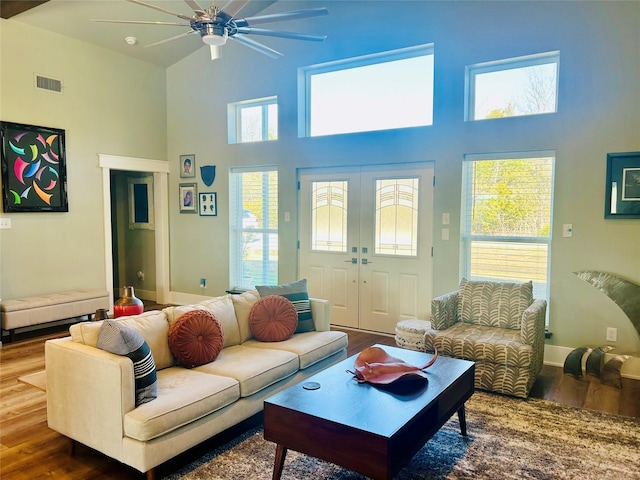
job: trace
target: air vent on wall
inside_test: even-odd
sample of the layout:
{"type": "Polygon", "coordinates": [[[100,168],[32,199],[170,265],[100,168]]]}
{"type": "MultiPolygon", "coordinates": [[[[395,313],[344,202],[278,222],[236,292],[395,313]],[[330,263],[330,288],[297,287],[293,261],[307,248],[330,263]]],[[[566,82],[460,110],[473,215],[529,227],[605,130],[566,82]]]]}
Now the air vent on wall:
{"type": "Polygon", "coordinates": [[[62,80],[35,74],[35,85],[36,89],[39,89],[62,94],[63,87],[62,80]]]}

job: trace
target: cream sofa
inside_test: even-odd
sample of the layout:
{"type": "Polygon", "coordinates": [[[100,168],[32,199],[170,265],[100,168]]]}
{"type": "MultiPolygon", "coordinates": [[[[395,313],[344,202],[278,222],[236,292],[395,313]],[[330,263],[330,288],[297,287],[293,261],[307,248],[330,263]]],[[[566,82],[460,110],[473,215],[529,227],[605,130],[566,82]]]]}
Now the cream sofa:
{"type": "Polygon", "coordinates": [[[45,342],[45,355],[47,378],[47,414],[49,428],[147,474],[148,479],[155,479],[155,467],[220,432],[261,411],[265,398],[318,372],[346,357],[347,337],[345,333],[330,331],[330,306],[328,301],[311,299],[311,307],[315,331],[295,334],[287,341],[266,343],[252,338],[248,320],[250,308],[259,299],[257,291],[251,291],[238,295],[227,295],[210,299],[197,305],[173,307],[118,319],[141,334],[151,349],[157,368],[158,397],[150,402],[135,406],[133,362],[127,357],[116,355],[95,347],[101,322],[83,322],[70,327],[71,336],[45,342]],[[168,346],[168,332],[171,323],[183,313],[197,308],[209,310],[218,318],[224,331],[224,347],[214,362],[191,369],[184,368],[175,361],[168,346]]]}

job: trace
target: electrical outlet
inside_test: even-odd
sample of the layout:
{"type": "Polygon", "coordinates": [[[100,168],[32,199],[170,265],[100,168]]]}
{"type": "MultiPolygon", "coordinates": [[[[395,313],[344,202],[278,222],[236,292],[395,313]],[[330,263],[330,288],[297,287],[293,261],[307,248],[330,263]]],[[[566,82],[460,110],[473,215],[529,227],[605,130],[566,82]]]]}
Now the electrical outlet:
{"type": "Polygon", "coordinates": [[[606,332],[606,340],[612,342],[616,342],[617,340],[617,328],[609,327],[607,327],[606,332]]]}

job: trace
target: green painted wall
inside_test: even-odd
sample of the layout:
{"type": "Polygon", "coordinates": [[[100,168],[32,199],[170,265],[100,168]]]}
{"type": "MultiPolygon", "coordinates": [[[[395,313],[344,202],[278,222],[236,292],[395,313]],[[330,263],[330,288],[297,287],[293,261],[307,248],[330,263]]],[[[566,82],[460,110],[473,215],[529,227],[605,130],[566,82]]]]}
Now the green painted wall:
{"type": "MultiPolygon", "coordinates": [[[[197,165],[217,165],[217,179],[209,190],[218,192],[218,217],[179,214],[177,201],[171,201],[171,290],[200,294],[199,278],[208,278],[207,294],[221,294],[228,286],[228,170],[235,165],[276,164],[280,169],[280,281],[296,279],[296,168],[336,165],[434,161],[437,179],[434,212],[434,296],[455,289],[459,281],[459,240],[461,166],[464,154],[473,153],[553,149],[557,154],[556,166],[551,281],[550,326],[554,334],[549,343],[564,346],[603,345],[607,326],[618,328],[618,352],[640,352],[640,337],[622,311],[613,302],[571,273],[591,268],[613,272],[640,283],[640,220],[607,220],[603,219],[606,152],[640,151],[640,28],[640,2],[320,2],[331,10],[328,17],[287,24],[286,28],[329,35],[324,45],[271,39],[263,41],[286,54],[276,61],[229,41],[220,60],[210,61],[205,47],[167,69],[168,158],[171,163],[170,195],[177,199],[179,154],[195,153],[197,165]],[[424,128],[313,138],[297,138],[297,67],[429,42],[435,43],[435,91],[434,126],[424,128]],[[554,50],[561,51],[559,105],[557,114],[479,122],[464,122],[464,73],[465,65],[554,50]],[[277,94],[279,105],[279,141],[258,144],[227,145],[226,107],[227,103],[277,94]],[[441,241],[439,220],[443,211],[451,214],[451,241],[441,241]],[[561,229],[563,223],[573,223],[574,237],[562,238],[561,229]],[[291,212],[291,223],[284,223],[284,212],[291,212]]],[[[292,10],[309,4],[287,2],[292,10]]],[[[198,189],[206,188],[199,179],[198,189]]]]}
{"type": "MultiPolygon", "coordinates": [[[[324,45],[268,38],[265,42],[286,54],[274,61],[231,41],[224,47],[222,59],[212,62],[205,47],[166,70],[11,21],[0,20],[0,119],[67,129],[70,212],[66,214],[10,214],[13,229],[0,231],[0,298],[10,298],[80,287],[102,287],[105,279],[102,216],[101,173],[97,165],[97,153],[149,158],[167,158],[170,163],[170,222],[171,290],[175,293],[218,295],[228,288],[228,169],[235,165],[277,164],[280,177],[280,281],[296,279],[296,168],[397,162],[434,161],[436,170],[433,296],[449,291],[458,285],[460,178],[463,154],[472,153],[551,149],[557,150],[552,255],[550,321],[554,335],[549,343],[568,347],[604,344],[606,326],[618,328],[618,353],[639,353],[640,338],[623,312],[610,300],[571,272],[589,269],[610,271],[640,283],[640,220],[604,220],[605,159],[608,152],[640,151],[640,39],[639,2],[340,2],[328,0],[312,4],[329,6],[331,16],[291,23],[279,27],[330,35],[324,45]],[[297,67],[433,41],[436,47],[434,123],[432,127],[308,139],[297,137],[297,67]],[[472,123],[463,122],[464,67],[469,64],[553,50],[561,51],[559,107],[558,114],[472,123]],[[263,144],[227,145],[226,103],[277,94],[280,108],[280,140],[263,144]],[[205,217],[178,213],[179,154],[195,153],[197,165],[217,165],[217,177],[212,187],[205,187],[197,174],[199,191],[218,191],[218,217],[205,217]],[[33,90],[33,71],[65,80],[65,94],[61,96],[33,90]],[[440,241],[438,220],[443,212],[451,213],[451,241],[440,241]],[[574,237],[562,238],[561,224],[573,223],[574,237]],[[209,281],[205,292],[198,287],[202,276],[209,281]],[[291,223],[284,222],[284,212],[291,212],[291,223]]],[[[309,5],[287,1],[291,10],[309,5]]]]}
{"type": "Polygon", "coordinates": [[[5,214],[12,222],[11,230],[0,230],[0,297],[7,299],[79,288],[105,288],[105,256],[103,214],[102,171],[98,166],[98,153],[162,159],[166,157],[166,106],[165,69],[14,21],[1,19],[0,24],[0,120],[66,129],[69,213],[19,213],[5,214]],[[64,90],[62,95],[34,90],[34,73],[63,80],[64,90]]]}

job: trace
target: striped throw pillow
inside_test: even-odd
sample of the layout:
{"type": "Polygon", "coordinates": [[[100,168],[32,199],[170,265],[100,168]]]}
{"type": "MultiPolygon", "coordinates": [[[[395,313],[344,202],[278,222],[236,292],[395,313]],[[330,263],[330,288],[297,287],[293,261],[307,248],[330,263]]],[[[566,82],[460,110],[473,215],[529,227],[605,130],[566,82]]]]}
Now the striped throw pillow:
{"type": "Polygon", "coordinates": [[[135,405],[137,406],[157,398],[157,377],[155,363],[149,346],[139,333],[117,321],[105,320],[99,332],[96,347],[121,356],[126,356],[132,360],[134,368],[135,392],[135,405]]]}
{"type": "Polygon", "coordinates": [[[315,331],[307,288],[307,280],[303,279],[293,282],[276,286],[256,286],[256,290],[260,293],[260,297],[266,297],[270,295],[278,295],[286,298],[293,303],[298,315],[298,325],[294,333],[315,331]]]}

